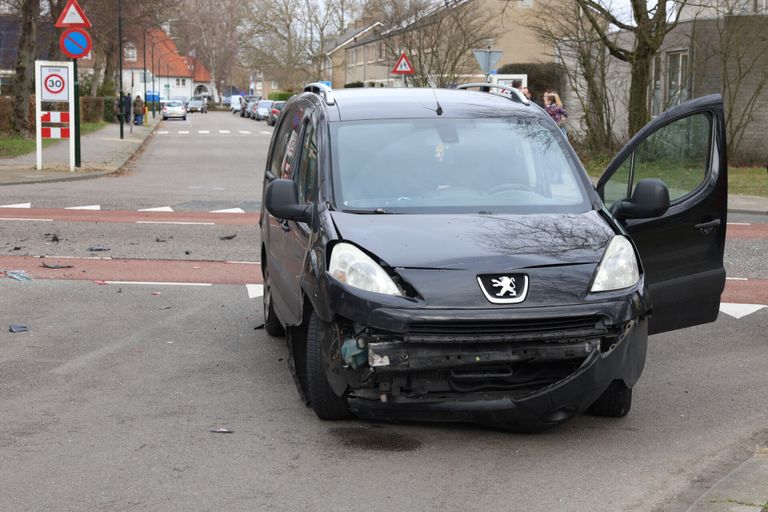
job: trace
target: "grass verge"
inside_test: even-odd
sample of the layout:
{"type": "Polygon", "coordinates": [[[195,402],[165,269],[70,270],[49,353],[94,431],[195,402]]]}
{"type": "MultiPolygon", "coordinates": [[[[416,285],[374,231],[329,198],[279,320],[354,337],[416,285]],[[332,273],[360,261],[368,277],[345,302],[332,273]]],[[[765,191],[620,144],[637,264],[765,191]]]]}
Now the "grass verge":
{"type": "MultiPolygon", "coordinates": [[[[728,172],[728,176],[729,194],[735,194],[764,197],[768,197],[768,170],[764,167],[729,167],[728,172]]],[[[603,173],[609,162],[600,160],[596,160],[585,164],[589,175],[594,178],[599,178],[603,173]]]]}
{"type": "MultiPolygon", "coordinates": [[[[29,153],[34,152],[36,143],[35,138],[26,138],[15,135],[0,134],[0,158],[9,158],[29,153]]],[[[105,121],[89,123],[81,123],[81,136],[93,132],[107,125],[105,121]]],[[[46,147],[57,142],[56,140],[46,139],[43,142],[43,146],[46,147]]]]}

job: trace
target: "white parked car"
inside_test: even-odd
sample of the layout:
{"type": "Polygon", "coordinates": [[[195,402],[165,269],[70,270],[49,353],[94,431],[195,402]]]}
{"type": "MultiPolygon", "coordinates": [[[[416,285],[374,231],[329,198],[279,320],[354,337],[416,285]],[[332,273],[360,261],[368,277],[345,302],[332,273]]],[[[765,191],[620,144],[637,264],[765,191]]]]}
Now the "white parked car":
{"type": "Polygon", "coordinates": [[[176,100],[170,100],[163,106],[162,111],[163,121],[173,117],[176,118],[181,118],[182,120],[186,120],[187,114],[187,110],[182,101],[176,100]]]}

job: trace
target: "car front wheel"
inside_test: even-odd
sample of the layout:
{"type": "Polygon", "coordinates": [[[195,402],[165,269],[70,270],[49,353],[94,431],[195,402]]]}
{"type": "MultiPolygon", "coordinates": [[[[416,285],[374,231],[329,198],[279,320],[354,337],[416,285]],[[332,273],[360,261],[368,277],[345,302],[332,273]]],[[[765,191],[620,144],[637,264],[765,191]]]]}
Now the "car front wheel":
{"type": "Polygon", "coordinates": [[[280,337],[285,335],[285,329],[276,315],[273,307],[271,293],[271,286],[268,273],[265,266],[264,272],[263,293],[263,313],[265,329],[270,336],[280,337]]]}
{"type": "Polygon", "coordinates": [[[311,407],[319,418],[325,420],[342,420],[354,417],[350,411],[345,397],[339,397],[331,388],[326,376],[322,339],[325,328],[331,328],[324,325],[316,313],[312,312],[309,322],[307,333],[307,389],[311,407]]]}
{"type": "Polygon", "coordinates": [[[631,409],[632,395],[632,388],[628,387],[622,380],[615,380],[610,385],[594,403],[590,409],[590,413],[596,416],[607,417],[623,417],[627,415],[631,409]]]}

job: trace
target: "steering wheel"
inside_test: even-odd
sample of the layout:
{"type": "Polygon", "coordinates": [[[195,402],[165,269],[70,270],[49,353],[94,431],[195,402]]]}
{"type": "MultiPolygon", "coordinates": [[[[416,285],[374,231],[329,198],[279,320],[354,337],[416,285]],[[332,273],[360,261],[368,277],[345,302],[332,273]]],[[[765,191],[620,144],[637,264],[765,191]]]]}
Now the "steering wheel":
{"type": "Polygon", "coordinates": [[[494,187],[487,191],[487,194],[491,195],[496,194],[507,191],[514,190],[520,190],[530,192],[535,192],[531,188],[526,185],[519,183],[506,183],[494,187]]]}

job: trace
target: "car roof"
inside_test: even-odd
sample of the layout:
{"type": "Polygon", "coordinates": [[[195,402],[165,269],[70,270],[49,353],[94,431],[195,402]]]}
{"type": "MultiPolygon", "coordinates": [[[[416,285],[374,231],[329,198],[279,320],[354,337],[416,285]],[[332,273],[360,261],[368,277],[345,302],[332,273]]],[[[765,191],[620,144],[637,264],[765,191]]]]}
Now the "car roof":
{"type": "Polygon", "coordinates": [[[496,94],[466,90],[427,88],[358,88],[332,91],[335,105],[328,105],[329,121],[349,121],[369,119],[427,118],[436,117],[438,102],[444,117],[462,118],[495,117],[546,117],[545,113],[534,104],[525,105],[496,94]]]}

